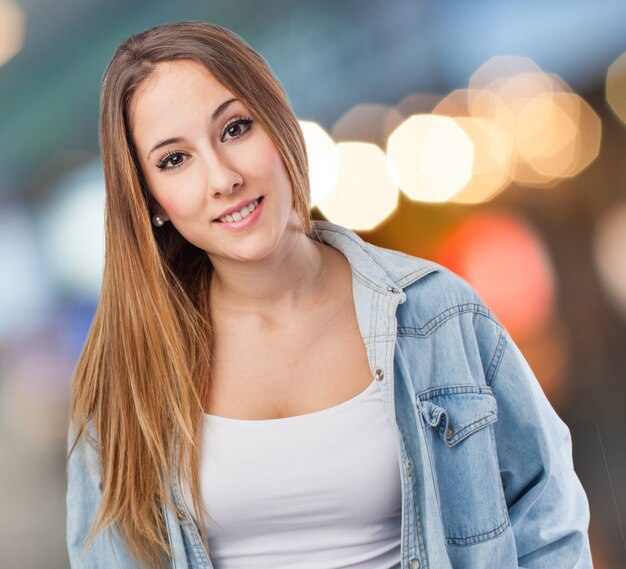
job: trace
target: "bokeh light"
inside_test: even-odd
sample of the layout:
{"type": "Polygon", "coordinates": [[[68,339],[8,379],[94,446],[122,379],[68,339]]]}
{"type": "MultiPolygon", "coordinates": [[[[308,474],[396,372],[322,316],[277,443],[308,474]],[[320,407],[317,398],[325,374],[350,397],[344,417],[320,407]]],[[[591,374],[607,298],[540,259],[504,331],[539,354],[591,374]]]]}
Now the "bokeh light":
{"type": "Polygon", "coordinates": [[[462,221],[443,241],[437,256],[437,260],[467,280],[515,338],[524,338],[536,332],[553,317],[555,293],[555,281],[554,272],[546,250],[537,234],[525,223],[514,215],[504,212],[484,212],[473,215],[462,221]]]}
{"type": "Polygon", "coordinates": [[[52,303],[51,284],[42,262],[42,256],[37,240],[37,231],[34,218],[22,207],[15,206],[0,210],[0,265],[3,271],[3,276],[0,280],[0,339],[14,339],[35,329],[44,321],[52,303]]]}
{"type": "Polygon", "coordinates": [[[626,318],[626,202],[623,202],[603,216],[600,220],[595,232],[593,248],[595,265],[602,285],[609,299],[621,315],[626,318]]]}
{"type": "Polygon", "coordinates": [[[431,113],[440,100],[442,96],[431,93],[410,93],[401,99],[395,106],[396,110],[402,114],[405,117],[415,114],[424,114],[431,113]]]}
{"type": "Polygon", "coordinates": [[[556,75],[543,72],[536,63],[525,57],[504,57],[499,56],[489,60],[471,76],[469,89],[461,89],[453,92],[442,100],[432,112],[457,117],[468,115],[488,119],[499,126],[506,141],[512,141],[513,147],[510,175],[516,182],[529,186],[552,187],[561,179],[574,176],[588,166],[599,154],[601,135],[601,123],[599,117],[581,97],[573,93],[565,81],[556,75]]]}
{"type": "Polygon", "coordinates": [[[98,160],[73,173],[60,182],[53,201],[43,220],[43,227],[45,234],[44,243],[50,266],[59,286],[80,296],[90,298],[97,297],[100,289],[104,256],[104,205],[105,201],[104,184],[101,164],[98,160]]]}
{"type": "Polygon", "coordinates": [[[305,141],[309,167],[309,176],[311,192],[311,207],[315,205],[329,194],[337,184],[339,169],[339,153],[333,140],[327,132],[318,124],[313,121],[299,121],[305,141]]]}
{"type": "Polygon", "coordinates": [[[358,104],[347,111],[336,121],[331,131],[332,138],[337,142],[359,141],[375,144],[384,150],[388,136],[404,120],[404,116],[395,108],[379,104],[358,104]]]}
{"type": "Polygon", "coordinates": [[[524,74],[543,73],[539,65],[529,58],[521,56],[503,56],[499,55],[490,58],[475,71],[471,76],[469,80],[469,87],[473,89],[485,89],[489,88],[494,80],[498,80],[504,78],[518,76],[524,74]]]}
{"type": "Polygon", "coordinates": [[[13,0],[0,0],[0,66],[4,64],[14,57],[22,47],[25,33],[25,16],[21,7],[13,0]]]}
{"type": "Polygon", "coordinates": [[[474,156],[473,167],[470,181],[458,192],[451,197],[449,201],[457,203],[477,203],[489,201],[508,186],[511,181],[510,173],[512,154],[512,144],[503,128],[497,123],[491,120],[477,117],[459,117],[454,119],[467,134],[474,144],[474,156]]]}
{"type": "Polygon", "coordinates": [[[394,179],[393,167],[382,150],[377,146],[369,143],[351,142],[337,143],[339,155],[339,173],[337,185],[331,193],[317,204],[323,215],[331,221],[356,230],[369,230],[374,228],[393,212],[397,205],[399,192],[397,183],[394,179]]]}
{"type": "Polygon", "coordinates": [[[400,189],[412,199],[427,202],[444,202],[464,187],[471,178],[474,158],[473,143],[465,131],[452,119],[448,117],[422,114],[409,117],[390,135],[387,147],[387,154],[399,172],[400,189]]]}
{"type": "Polygon", "coordinates": [[[606,98],[610,107],[621,120],[622,122],[626,123],[626,52],[624,52],[609,66],[606,78],[606,98]]]}

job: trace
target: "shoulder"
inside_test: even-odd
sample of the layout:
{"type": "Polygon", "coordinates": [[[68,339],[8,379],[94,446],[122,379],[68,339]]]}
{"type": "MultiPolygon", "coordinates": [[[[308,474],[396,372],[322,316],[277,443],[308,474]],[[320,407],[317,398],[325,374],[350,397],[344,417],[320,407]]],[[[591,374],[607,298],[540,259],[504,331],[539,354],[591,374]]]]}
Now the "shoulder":
{"type": "Polygon", "coordinates": [[[403,292],[403,301],[398,310],[398,326],[412,327],[424,334],[429,333],[442,323],[450,319],[467,315],[471,318],[475,315],[486,319],[497,325],[497,319],[470,284],[460,276],[436,262],[402,252],[375,245],[364,240],[353,231],[330,222],[316,220],[314,224],[315,238],[331,245],[341,251],[348,259],[355,275],[364,284],[384,294],[391,292],[403,292]]]}
{"type": "Polygon", "coordinates": [[[444,266],[433,261],[410,255],[403,252],[389,249],[367,243],[368,252],[379,262],[406,296],[405,302],[399,307],[399,311],[410,320],[410,324],[422,327],[424,331],[447,319],[466,314],[484,317],[499,325],[497,318],[470,283],[460,276],[444,266]]]}

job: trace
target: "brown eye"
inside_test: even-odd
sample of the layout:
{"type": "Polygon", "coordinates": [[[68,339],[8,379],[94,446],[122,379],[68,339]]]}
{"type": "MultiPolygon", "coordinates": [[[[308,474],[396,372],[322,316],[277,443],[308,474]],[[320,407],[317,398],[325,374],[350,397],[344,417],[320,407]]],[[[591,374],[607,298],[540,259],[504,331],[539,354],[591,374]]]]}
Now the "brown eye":
{"type": "Polygon", "coordinates": [[[238,135],[241,128],[242,127],[238,124],[234,124],[227,129],[227,133],[231,136],[236,136],[238,135]]]}
{"type": "Polygon", "coordinates": [[[235,139],[240,137],[244,135],[251,127],[252,119],[248,118],[240,118],[232,121],[226,126],[222,137],[222,141],[230,139],[235,139]]]}
{"type": "Polygon", "coordinates": [[[185,154],[179,151],[176,151],[169,153],[162,158],[161,159],[158,164],[157,167],[162,170],[168,170],[176,168],[180,166],[184,162],[184,158],[185,154]]]}

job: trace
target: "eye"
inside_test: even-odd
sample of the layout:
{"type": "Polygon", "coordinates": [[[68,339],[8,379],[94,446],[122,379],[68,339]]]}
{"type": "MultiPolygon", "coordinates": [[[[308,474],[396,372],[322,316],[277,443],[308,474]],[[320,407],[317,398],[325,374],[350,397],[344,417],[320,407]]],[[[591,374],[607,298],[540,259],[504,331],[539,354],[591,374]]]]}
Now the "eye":
{"type": "Polygon", "coordinates": [[[172,151],[163,156],[158,162],[157,167],[161,170],[171,170],[181,166],[184,161],[186,154],[180,151],[172,151]]]}
{"type": "Polygon", "coordinates": [[[222,137],[222,141],[228,140],[227,135],[232,139],[239,138],[245,134],[251,127],[253,120],[250,118],[239,117],[239,118],[234,119],[227,124],[224,130],[222,137]]]}

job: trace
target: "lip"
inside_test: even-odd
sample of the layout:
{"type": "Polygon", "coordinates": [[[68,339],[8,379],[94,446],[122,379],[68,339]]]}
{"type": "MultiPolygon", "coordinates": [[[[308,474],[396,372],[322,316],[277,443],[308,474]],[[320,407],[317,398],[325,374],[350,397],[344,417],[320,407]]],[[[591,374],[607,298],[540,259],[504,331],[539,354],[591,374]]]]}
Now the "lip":
{"type": "MultiPolygon", "coordinates": [[[[253,226],[257,221],[261,215],[264,208],[265,199],[261,199],[257,207],[246,217],[240,220],[226,223],[220,222],[217,220],[213,221],[221,228],[228,231],[243,231],[253,226]]],[[[250,202],[242,202],[242,206],[250,202]]]]}
{"type": "Polygon", "coordinates": [[[221,218],[227,215],[238,211],[247,205],[258,199],[263,196],[258,196],[258,197],[241,201],[236,205],[225,210],[214,219],[214,221],[218,221],[221,218]]]}

